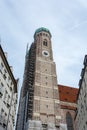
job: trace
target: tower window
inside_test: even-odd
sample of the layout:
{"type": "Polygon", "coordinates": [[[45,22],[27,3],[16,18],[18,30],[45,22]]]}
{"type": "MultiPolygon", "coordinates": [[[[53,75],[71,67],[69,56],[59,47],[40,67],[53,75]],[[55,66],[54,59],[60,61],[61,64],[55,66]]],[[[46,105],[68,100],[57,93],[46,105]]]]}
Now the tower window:
{"type": "Polygon", "coordinates": [[[46,94],[48,94],[48,91],[46,91],[46,94]]]}
{"type": "Polygon", "coordinates": [[[46,38],[43,42],[43,45],[46,46],[47,46],[47,42],[46,38]]]}

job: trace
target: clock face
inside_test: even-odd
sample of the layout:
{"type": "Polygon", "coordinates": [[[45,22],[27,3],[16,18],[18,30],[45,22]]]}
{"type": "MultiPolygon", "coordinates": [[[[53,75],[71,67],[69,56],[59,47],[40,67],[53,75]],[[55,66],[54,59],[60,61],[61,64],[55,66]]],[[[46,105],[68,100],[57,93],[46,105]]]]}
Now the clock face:
{"type": "Polygon", "coordinates": [[[42,51],[43,56],[48,57],[49,56],[49,52],[44,50],[45,51],[42,51]]]}

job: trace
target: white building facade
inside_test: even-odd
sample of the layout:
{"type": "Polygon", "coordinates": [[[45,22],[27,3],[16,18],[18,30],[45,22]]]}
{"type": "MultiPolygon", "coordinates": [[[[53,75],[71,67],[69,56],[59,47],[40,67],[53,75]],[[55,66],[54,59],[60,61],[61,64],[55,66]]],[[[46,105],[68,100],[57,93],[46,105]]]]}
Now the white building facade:
{"type": "Polygon", "coordinates": [[[79,90],[77,100],[77,108],[75,120],[76,130],[87,130],[87,54],[84,59],[84,68],[82,70],[81,74],[81,78],[79,82],[79,90]]]}
{"type": "Polygon", "coordinates": [[[5,53],[4,53],[2,48],[0,44],[0,130],[12,130],[14,129],[15,121],[16,110],[17,98],[17,79],[16,81],[13,75],[12,71],[8,63],[5,53]]]}

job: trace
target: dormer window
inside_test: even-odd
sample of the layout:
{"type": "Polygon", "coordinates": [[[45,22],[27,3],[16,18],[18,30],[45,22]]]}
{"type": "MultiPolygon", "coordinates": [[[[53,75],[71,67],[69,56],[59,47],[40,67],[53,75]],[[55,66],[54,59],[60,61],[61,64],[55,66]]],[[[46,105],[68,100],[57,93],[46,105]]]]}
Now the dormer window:
{"type": "Polygon", "coordinates": [[[48,40],[44,39],[43,44],[45,46],[47,46],[47,41],[48,40]]]}

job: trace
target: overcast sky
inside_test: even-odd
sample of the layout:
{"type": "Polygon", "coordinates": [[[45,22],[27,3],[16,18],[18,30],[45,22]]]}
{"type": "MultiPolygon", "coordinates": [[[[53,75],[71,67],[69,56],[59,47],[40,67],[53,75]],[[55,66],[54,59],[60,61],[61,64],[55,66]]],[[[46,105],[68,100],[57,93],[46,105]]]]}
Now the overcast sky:
{"type": "Polygon", "coordinates": [[[13,66],[14,72],[14,74],[16,78],[20,77],[20,85],[21,87],[25,61],[25,56],[27,43],[29,43],[29,47],[33,40],[33,36],[36,29],[40,27],[45,27],[49,29],[52,35],[52,40],[53,54],[54,60],[56,63],[57,75],[58,83],[61,84],[70,86],[74,87],[78,87],[78,84],[80,77],[81,70],[83,66],[83,60],[86,53],[87,55],[87,0],[0,0],[0,30],[1,44],[5,52],[8,52],[8,60],[10,65],[13,66]]]}

